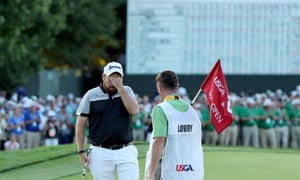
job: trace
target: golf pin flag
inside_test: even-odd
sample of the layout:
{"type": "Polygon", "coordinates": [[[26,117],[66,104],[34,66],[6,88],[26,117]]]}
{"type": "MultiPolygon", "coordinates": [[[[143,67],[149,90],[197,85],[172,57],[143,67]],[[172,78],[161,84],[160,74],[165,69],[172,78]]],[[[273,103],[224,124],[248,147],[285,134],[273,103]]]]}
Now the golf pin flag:
{"type": "Polygon", "coordinates": [[[209,73],[204,81],[201,86],[201,88],[204,92],[206,96],[210,109],[210,113],[211,121],[218,134],[219,134],[231,124],[233,119],[230,104],[229,98],[229,94],[225,77],[223,73],[221,65],[220,60],[217,60],[217,61],[210,73],[209,73]]]}

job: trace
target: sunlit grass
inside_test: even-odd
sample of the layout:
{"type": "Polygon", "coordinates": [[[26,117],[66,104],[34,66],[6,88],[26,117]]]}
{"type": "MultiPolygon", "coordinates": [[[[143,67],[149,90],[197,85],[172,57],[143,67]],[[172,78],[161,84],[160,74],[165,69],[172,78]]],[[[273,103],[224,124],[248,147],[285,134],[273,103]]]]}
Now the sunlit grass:
{"type": "MultiPolygon", "coordinates": [[[[300,151],[295,150],[265,149],[234,147],[204,146],[205,180],[283,180],[298,180],[300,176],[299,166],[300,162],[300,151]]],[[[76,145],[72,144],[68,145],[53,147],[43,147],[33,150],[24,150],[12,152],[0,152],[0,179],[7,180],[23,179],[21,180],[58,179],[66,180],[81,179],[82,170],[76,150],[76,145]]],[[[140,180],[142,180],[144,175],[144,169],[146,154],[148,147],[148,143],[136,143],[139,153],[140,180]]],[[[84,179],[89,180],[93,179],[89,171],[84,179]]]]}

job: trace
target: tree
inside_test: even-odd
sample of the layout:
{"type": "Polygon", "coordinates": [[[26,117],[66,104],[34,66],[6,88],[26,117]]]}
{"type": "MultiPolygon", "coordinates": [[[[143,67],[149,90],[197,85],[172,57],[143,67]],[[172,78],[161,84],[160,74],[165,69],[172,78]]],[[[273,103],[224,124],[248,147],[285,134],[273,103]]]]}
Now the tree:
{"type": "Polygon", "coordinates": [[[4,90],[11,91],[17,86],[23,84],[28,78],[32,74],[42,69],[43,65],[46,60],[42,52],[46,49],[50,48],[54,45],[55,39],[52,37],[65,28],[65,15],[62,13],[58,14],[54,14],[51,9],[53,4],[51,0],[1,0],[0,5],[0,76],[1,78],[0,89],[4,90]]]}
{"type": "Polygon", "coordinates": [[[109,56],[106,51],[108,47],[118,48],[118,42],[113,36],[120,23],[116,15],[115,8],[120,4],[126,2],[123,0],[75,0],[11,0],[0,0],[0,76],[1,78],[0,89],[10,91],[12,91],[16,86],[24,84],[31,75],[45,68],[61,66],[90,69],[95,66],[99,59],[105,59],[109,56]]]}
{"type": "Polygon", "coordinates": [[[66,28],[58,34],[56,36],[56,46],[52,47],[47,53],[48,57],[52,60],[47,65],[61,66],[68,65],[69,67],[82,68],[90,70],[97,66],[98,60],[103,59],[108,59],[107,47],[118,47],[119,45],[116,39],[113,37],[115,32],[119,27],[121,23],[117,16],[116,7],[123,2],[119,0],[103,0],[99,1],[89,0],[65,0],[65,5],[68,9],[68,13],[66,17],[66,28]]]}

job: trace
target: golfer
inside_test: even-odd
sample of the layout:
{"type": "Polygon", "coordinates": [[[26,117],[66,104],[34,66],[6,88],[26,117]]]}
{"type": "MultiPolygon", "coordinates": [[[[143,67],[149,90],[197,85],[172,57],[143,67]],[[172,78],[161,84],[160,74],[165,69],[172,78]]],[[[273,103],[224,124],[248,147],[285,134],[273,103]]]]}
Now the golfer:
{"type": "Polygon", "coordinates": [[[123,70],[121,64],[116,62],[112,62],[107,64],[104,68],[102,76],[102,82],[99,86],[88,91],[83,97],[78,108],[77,113],[78,117],[76,127],[76,136],[78,152],[80,156],[80,160],[84,168],[87,168],[86,162],[88,162],[90,170],[93,175],[95,180],[113,180],[116,172],[119,180],[138,180],[139,175],[138,160],[137,161],[138,153],[136,148],[133,144],[132,146],[133,136],[131,125],[131,116],[138,114],[139,108],[132,89],[128,86],[123,86],[123,70]],[[87,158],[84,147],[84,140],[85,128],[88,121],[89,129],[88,141],[90,145],[90,149],[89,158],[87,158]]]}

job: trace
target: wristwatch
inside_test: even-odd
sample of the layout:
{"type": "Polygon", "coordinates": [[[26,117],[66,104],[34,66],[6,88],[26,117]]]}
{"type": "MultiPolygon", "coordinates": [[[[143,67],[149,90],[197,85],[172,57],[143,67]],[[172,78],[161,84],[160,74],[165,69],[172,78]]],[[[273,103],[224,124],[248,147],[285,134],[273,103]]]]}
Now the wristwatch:
{"type": "Polygon", "coordinates": [[[85,150],[82,150],[78,151],[78,155],[79,154],[85,153],[85,150]]]}

